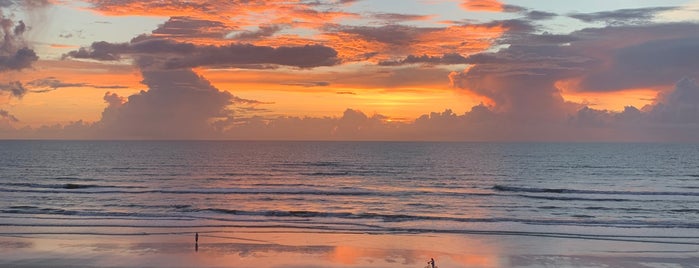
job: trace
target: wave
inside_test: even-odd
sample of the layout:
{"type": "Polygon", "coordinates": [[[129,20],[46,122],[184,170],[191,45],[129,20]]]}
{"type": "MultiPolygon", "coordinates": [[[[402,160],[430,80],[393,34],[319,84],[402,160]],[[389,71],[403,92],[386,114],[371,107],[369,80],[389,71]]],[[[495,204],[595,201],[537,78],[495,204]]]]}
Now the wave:
{"type": "MultiPolygon", "coordinates": [[[[190,229],[213,228],[256,228],[258,233],[278,233],[280,228],[296,229],[298,231],[284,230],[288,233],[323,233],[370,234],[403,233],[438,233],[505,236],[523,236],[589,240],[612,241],[688,245],[699,245],[699,242],[694,241],[697,237],[661,236],[631,235],[591,234],[564,232],[511,231],[507,230],[484,230],[472,229],[450,230],[422,228],[395,228],[391,230],[372,229],[374,228],[349,230],[327,226],[322,227],[296,226],[252,226],[230,225],[203,225],[181,226],[155,226],[111,225],[107,226],[99,225],[93,227],[111,227],[115,228],[134,227],[144,229],[137,232],[119,231],[110,232],[105,230],[99,231],[61,231],[39,232],[2,232],[0,235],[5,236],[30,235],[47,235],[52,236],[61,235],[118,236],[173,235],[191,235],[196,232],[201,233],[205,237],[230,238],[237,240],[242,238],[217,235],[221,234],[228,235],[227,231],[202,231],[190,229]],[[158,229],[169,229],[173,231],[158,231],[158,229]],[[154,230],[148,230],[148,228],[157,228],[154,230]]],[[[65,227],[89,227],[84,225],[71,225],[67,226],[47,224],[48,225],[16,225],[20,226],[65,227]]],[[[258,242],[265,242],[260,240],[242,239],[258,242]]]]}
{"type": "Polygon", "coordinates": [[[699,196],[699,192],[676,192],[654,191],[617,191],[595,190],[583,190],[559,188],[542,188],[524,187],[500,185],[494,185],[492,189],[502,192],[514,192],[537,193],[546,193],[569,194],[589,194],[612,195],[660,195],[683,196],[699,196]]]}
{"type": "Polygon", "coordinates": [[[330,218],[349,219],[372,220],[378,220],[382,222],[403,222],[426,221],[447,221],[469,223],[487,223],[510,222],[538,225],[563,225],[586,226],[601,226],[635,228],[645,227],[668,228],[699,228],[699,223],[695,222],[659,221],[627,220],[595,220],[594,216],[584,215],[571,215],[572,219],[540,219],[520,218],[502,217],[480,218],[464,218],[445,216],[415,215],[399,214],[363,213],[341,212],[332,212],[297,210],[285,211],[287,210],[272,210],[256,211],[236,210],[220,208],[207,208],[203,209],[196,209],[195,212],[211,212],[219,214],[242,216],[260,216],[268,218],[330,218]]]}
{"type": "Polygon", "coordinates": [[[391,196],[398,196],[402,197],[411,196],[432,196],[453,197],[476,196],[493,196],[493,193],[470,192],[454,192],[396,191],[389,192],[357,188],[341,188],[337,190],[309,189],[291,189],[287,190],[273,189],[229,188],[178,189],[174,190],[156,189],[147,189],[147,187],[137,186],[115,186],[93,185],[52,185],[45,187],[47,185],[34,185],[27,188],[0,188],[0,192],[40,193],[43,194],[63,194],[65,193],[78,194],[185,194],[226,195],[296,195],[319,196],[378,196],[382,197],[391,196]]]}
{"type": "MultiPolygon", "coordinates": [[[[0,209],[0,226],[16,224],[8,222],[28,217],[35,218],[34,223],[42,223],[42,216],[65,216],[67,223],[82,224],[89,224],[90,218],[97,217],[106,219],[105,224],[110,224],[110,220],[139,220],[152,219],[158,221],[173,222],[197,222],[197,220],[206,220],[218,222],[230,222],[251,224],[255,225],[278,224],[282,226],[295,225],[346,225],[356,227],[374,227],[392,230],[406,224],[410,226],[446,226],[460,226],[460,224],[478,224],[515,223],[536,226],[550,226],[602,227],[623,228],[676,228],[699,229],[699,222],[694,221],[670,219],[631,219],[599,217],[589,215],[577,214],[551,218],[509,217],[476,217],[444,216],[425,214],[414,214],[332,211],[296,210],[241,210],[218,207],[194,208],[188,205],[159,206],[155,207],[144,206],[145,211],[136,211],[124,212],[118,207],[113,210],[108,210],[109,206],[97,211],[90,209],[75,209],[21,205],[16,205],[0,209]]],[[[691,208],[667,210],[671,213],[699,213],[699,210],[691,208]]],[[[585,207],[591,210],[604,209],[603,207],[585,207]]]]}
{"type": "Polygon", "coordinates": [[[336,172],[317,172],[303,173],[299,173],[300,175],[309,176],[345,176],[349,175],[355,172],[343,171],[340,171],[336,172]]]}
{"type": "Polygon", "coordinates": [[[52,184],[30,183],[1,183],[0,185],[3,185],[15,187],[21,187],[35,189],[77,189],[100,188],[113,188],[136,189],[142,189],[147,187],[142,186],[122,185],[112,185],[90,184],[73,183],[57,184],[52,184]]]}
{"type": "Polygon", "coordinates": [[[278,166],[299,167],[332,167],[351,166],[349,165],[341,162],[327,161],[307,161],[305,162],[286,162],[276,163],[273,165],[278,166]]]}
{"type": "Polygon", "coordinates": [[[89,178],[71,177],[54,177],[52,178],[48,178],[48,179],[52,180],[67,181],[65,180],[72,181],[97,181],[98,179],[93,178],[89,178]]]}
{"type": "MultiPolygon", "coordinates": [[[[592,198],[578,197],[556,196],[546,196],[532,195],[520,194],[516,196],[534,199],[550,200],[561,201],[585,201],[608,202],[616,202],[633,201],[637,202],[638,200],[633,199],[613,198],[592,198]]],[[[656,201],[654,200],[642,200],[645,201],[656,201]]]]}
{"type": "MultiPolygon", "coordinates": [[[[601,219],[586,215],[572,215],[568,218],[542,219],[503,217],[471,218],[464,218],[445,216],[395,214],[337,212],[294,210],[289,211],[281,210],[267,210],[257,211],[235,210],[220,208],[190,209],[183,209],[183,213],[173,214],[162,214],[108,211],[101,212],[32,207],[28,206],[15,206],[8,209],[0,210],[6,220],[14,218],[6,214],[53,215],[70,216],[74,218],[65,219],[70,223],[58,224],[53,221],[49,224],[64,225],[91,226],[90,220],[84,217],[102,217],[115,220],[137,220],[150,219],[171,222],[176,221],[190,222],[195,219],[211,220],[219,222],[229,222],[253,224],[255,226],[266,226],[270,224],[274,224],[284,227],[303,225],[313,226],[324,225],[341,225],[378,228],[393,230],[401,227],[391,224],[410,222],[409,226],[454,226],[447,223],[485,223],[489,224],[502,223],[517,223],[538,226],[551,226],[603,227],[624,228],[678,228],[695,229],[699,228],[699,222],[643,220],[601,219]],[[221,215],[235,216],[237,217],[220,217],[221,215]],[[213,214],[200,214],[207,211],[213,214]]],[[[39,225],[46,225],[40,221],[32,223],[11,223],[0,221],[0,226],[13,226],[24,224],[28,226],[39,225]]],[[[114,224],[103,221],[106,227],[114,224]]],[[[183,225],[178,222],[177,226],[183,225]]]]}
{"type": "Polygon", "coordinates": [[[21,215],[49,215],[72,216],[79,217],[74,220],[84,220],[84,217],[107,217],[111,219],[115,217],[120,218],[130,218],[135,219],[144,218],[175,219],[188,219],[187,215],[183,215],[160,213],[125,212],[117,211],[105,211],[83,210],[73,210],[60,208],[48,207],[24,206],[11,206],[5,209],[0,209],[0,213],[4,214],[21,215]]]}

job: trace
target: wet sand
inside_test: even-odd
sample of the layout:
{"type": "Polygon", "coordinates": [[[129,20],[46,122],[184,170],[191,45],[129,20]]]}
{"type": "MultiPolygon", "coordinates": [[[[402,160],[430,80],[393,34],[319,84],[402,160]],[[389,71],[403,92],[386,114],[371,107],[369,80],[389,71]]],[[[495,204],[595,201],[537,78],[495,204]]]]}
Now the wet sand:
{"type": "Polygon", "coordinates": [[[122,232],[93,234],[85,231],[73,233],[49,234],[51,232],[16,234],[0,236],[0,267],[421,267],[426,267],[429,259],[434,258],[438,267],[680,267],[699,267],[699,245],[615,241],[507,235],[417,234],[382,234],[309,232],[287,229],[263,229],[245,228],[221,230],[203,229],[194,231],[199,233],[198,250],[195,250],[195,232],[191,230],[181,231],[169,229],[142,235],[129,229],[122,232]]]}

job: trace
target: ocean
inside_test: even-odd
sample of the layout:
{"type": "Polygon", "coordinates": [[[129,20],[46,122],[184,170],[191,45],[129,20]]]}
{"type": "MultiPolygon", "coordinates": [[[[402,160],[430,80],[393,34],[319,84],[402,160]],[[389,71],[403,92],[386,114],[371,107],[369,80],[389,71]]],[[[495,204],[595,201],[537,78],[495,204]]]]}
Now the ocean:
{"type": "Polygon", "coordinates": [[[229,229],[290,230],[297,232],[419,235],[424,234],[542,237],[598,241],[619,241],[690,247],[696,249],[699,244],[699,144],[592,143],[321,142],[183,141],[0,141],[0,232],[2,236],[87,235],[121,236],[169,234],[189,235],[195,232],[223,237],[229,229]]]}

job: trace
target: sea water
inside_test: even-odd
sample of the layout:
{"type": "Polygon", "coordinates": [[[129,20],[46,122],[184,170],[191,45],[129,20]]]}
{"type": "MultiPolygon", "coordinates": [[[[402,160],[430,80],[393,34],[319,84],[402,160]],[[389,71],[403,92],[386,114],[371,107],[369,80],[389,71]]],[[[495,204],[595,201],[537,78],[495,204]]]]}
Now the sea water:
{"type": "Polygon", "coordinates": [[[586,143],[442,143],[420,142],[260,142],[238,141],[0,141],[0,223],[2,235],[117,235],[154,234],[166,229],[174,233],[187,233],[204,228],[280,228],[314,232],[384,234],[416,234],[433,233],[557,237],[572,239],[626,241],[696,246],[699,242],[699,144],[586,143]]]}

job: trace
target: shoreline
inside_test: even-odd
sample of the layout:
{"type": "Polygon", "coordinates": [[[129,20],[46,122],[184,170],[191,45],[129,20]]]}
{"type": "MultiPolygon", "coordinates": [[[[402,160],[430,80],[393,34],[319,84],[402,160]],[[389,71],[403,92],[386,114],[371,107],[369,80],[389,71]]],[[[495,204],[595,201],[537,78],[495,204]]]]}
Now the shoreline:
{"type": "Polygon", "coordinates": [[[545,266],[564,267],[694,267],[699,261],[699,245],[666,244],[639,242],[573,239],[561,237],[543,237],[477,234],[379,234],[312,232],[295,232],[290,229],[247,228],[223,230],[201,229],[199,233],[198,248],[195,248],[195,234],[190,232],[141,235],[52,234],[32,235],[0,235],[0,266],[9,267],[236,267],[244,266],[253,267],[425,267],[428,260],[434,257],[438,267],[537,267],[545,266]]]}

